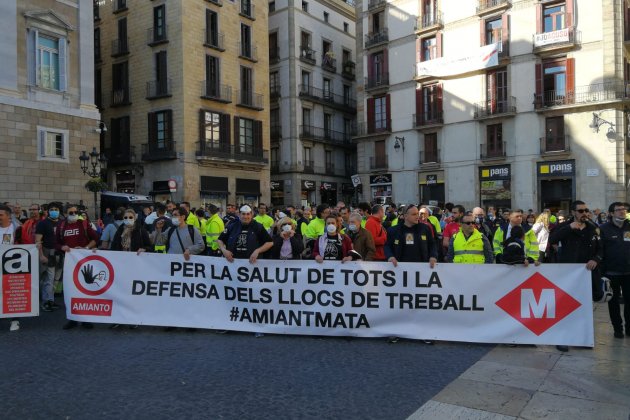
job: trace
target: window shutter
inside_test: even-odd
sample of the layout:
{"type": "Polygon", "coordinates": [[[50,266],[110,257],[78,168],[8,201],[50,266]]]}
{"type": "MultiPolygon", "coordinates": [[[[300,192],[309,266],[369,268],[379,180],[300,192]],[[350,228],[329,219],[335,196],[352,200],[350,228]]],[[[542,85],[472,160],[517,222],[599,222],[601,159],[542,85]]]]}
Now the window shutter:
{"type": "Polygon", "coordinates": [[[436,34],[436,57],[433,58],[441,58],[443,55],[442,48],[443,50],[443,35],[441,32],[436,34]]]}
{"type": "Polygon", "coordinates": [[[575,58],[568,58],[566,61],[566,88],[565,86],[567,96],[566,101],[568,103],[573,103],[575,98],[574,92],[575,90],[575,58]]]}
{"type": "Polygon", "coordinates": [[[172,110],[168,110],[165,112],[166,134],[165,132],[166,135],[165,140],[166,138],[166,143],[165,147],[169,149],[172,149],[174,145],[173,144],[173,125],[172,110]]]}
{"type": "Polygon", "coordinates": [[[60,158],[66,158],[66,152],[65,148],[66,140],[66,136],[62,134],[61,135],[61,139],[60,146],[61,154],[60,158]]]}
{"type": "Polygon", "coordinates": [[[240,144],[240,126],[239,124],[240,118],[235,116],[234,119],[234,143],[233,143],[235,147],[240,144]]]}
{"type": "Polygon", "coordinates": [[[254,121],[254,133],[253,131],[254,137],[253,141],[254,149],[254,153],[262,152],[263,146],[263,125],[262,121],[254,121]]]}
{"type": "Polygon", "coordinates": [[[391,101],[390,94],[386,94],[386,122],[387,131],[391,131],[392,129],[391,124],[391,101]]]}
{"type": "Polygon", "coordinates": [[[63,92],[67,91],[67,73],[68,55],[67,42],[66,38],[59,38],[58,42],[59,56],[59,90],[63,92]]]}
{"type": "Polygon", "coordinates": [[[509,22],[510,18],[508,14],[507,13],[502,16],[502,55],[504,56],[508,56],[509,54],[509,38],[510,40],[509,31],[509,22]]]}
{"type": "Polygon", "coordinates": [[[570,27],[574,26],[574,0],[566,0],[565,7],[565,27],[569,28],[570,27]]]}
{"type": "Polygon", "coordinates": [[[220,114],[220,142],[223,147],[228,148],[230,143],[230,128],[231,118],[229,114],[220,114]]]}
{"type": "Polygon", "coordinates": [[[40,157],[45,157],[46,155],[46,131],[42,129],[39,133],[40,153],[40,157]]]}
{"type": "Polygon", "coordinates": [[[486,23],[484,19],[481,19],[480,22],[480,46],[484,46],[486,45],[485,26],[486,23]]]}
{"type": "Polygon", "coordinates": [[[199,151],[202,152],[205,150],[206,143],[205,130],[205,112],[202,108],[200,111],[199,128],[199,151]]]}
{"type": "Polygon", "coordinates": [[[27,32],[27,59],[28,79],[28,83],[31,87],[37,84],[37,77],[38,63],[39,61],[37,55],[37,30],[33,29],[29,29],[27,32]]]}
{"type": "Polygon", "coordinates": [[[416,93],[415,97],[416,103],[416,118],[413,125],[417,126],[421,125],[422,118],[423,112],[423,104],[422,87],[420,86],[416,88],[416,93]]]}
{"type": "Polygon", "coordinates": [[[211,27],[211,11],[208,9],[206,9],[206,43],[208,44],[212,44],[211,27]]]}
{"type": "Polygon", "coordinates": [[[374,116],[375,109],[374,98],[368,98],[367,101],[367,117],[368,123],[367,132],[369,133],[373,133],[375,128],[375,114],[374,116]]]}
{"type": "Polygon", "coordinates": [[[368,56],[368,80],[369,82],[373,81],[374,71],[374,54],[372,54],[368,56]]]}
{"type": "Polygon", "coordinates": [[[541,107],[544,101],[543,94],[543,73],[542,64],[535,64],[535,108],[541,107]]]}
{"type": "Polygon", "coordinates": [[[436,85],[437,107],[437,113],[438,113],[435,117],[439,120],[437,121],[442,121],[443,115],[443,86],[441,83],[436,85]]]}
{"type": "Polygon", "coordinates": [[[539,34],[543,32],[543,6],[541,3],[537,3],[536,6],[536,33],[539,34]]]}
{"type": "Polygon", "coordinates": [[[383,62],[382,66],[384,79],[383,81],[385,84],[385,82],[389,83],[388,64],[388,50],[384,48],[383,53],[383,62]]]}
{"type": "Polygon", "coordinates": [[[157,141],[157,117],[155,112],[152,112],[148,113],[148,130],[149,136],[148,141],[150,145],[155,144],[157,141]]]}

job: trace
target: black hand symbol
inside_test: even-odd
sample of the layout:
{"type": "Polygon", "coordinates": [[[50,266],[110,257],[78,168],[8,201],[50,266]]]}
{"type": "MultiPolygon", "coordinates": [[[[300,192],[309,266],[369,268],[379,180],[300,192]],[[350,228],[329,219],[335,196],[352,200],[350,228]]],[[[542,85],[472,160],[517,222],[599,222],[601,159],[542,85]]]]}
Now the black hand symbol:
{"type": "Polygon", "coordinates": [[[90,284],[97,283],[96,280],[99,276],[93,274],[93,266],[89,265],[85,265],[82,269],[81,272],[83,276],[83,279],[86,284],[90,284]]]}

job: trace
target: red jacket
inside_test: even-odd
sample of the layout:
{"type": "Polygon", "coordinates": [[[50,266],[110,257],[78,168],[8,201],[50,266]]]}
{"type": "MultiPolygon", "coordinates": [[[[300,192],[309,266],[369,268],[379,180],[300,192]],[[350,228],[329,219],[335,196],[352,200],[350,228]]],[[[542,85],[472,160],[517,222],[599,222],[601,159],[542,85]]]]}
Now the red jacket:
{"type": "Polygon", "coordinates": [[[29,218],[21,227],[21,237],[20,244],[35,244],[35,234],[36,226],[40,219],[34,220],[29,218]]]}
{"type": "Polygon", "coordinates": [[[371,233],[374,240],[375,248],[376,251],[374,257],[374,261],[385,261],[384,246],[387,241],[387,231],[383,227],[381,221],[378,217],[374,216],[370,216],[366,222],[365,229],[371,233]]]}

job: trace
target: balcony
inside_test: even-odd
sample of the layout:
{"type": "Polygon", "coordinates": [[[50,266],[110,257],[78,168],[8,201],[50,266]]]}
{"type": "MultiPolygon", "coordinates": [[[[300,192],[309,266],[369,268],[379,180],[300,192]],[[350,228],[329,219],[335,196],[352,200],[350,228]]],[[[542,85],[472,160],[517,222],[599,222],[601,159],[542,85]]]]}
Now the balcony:
{"type": "Polygon", "coordinates": [[[497,144],[493,144],[489,146],[488,144],[480,144],[480,160],[500,160],[506,158],[506,142],[498,142],[497,144]]]}
{"type": "Polygon", "coordinates": [[[387,89],[389,86],[389,73],[382,73],[382,74],[375,76],[370,77],[366,77],[364,83],[364,89],[367,91],[379,89],[387,89]]]}
{"type": "Polygon", "coordinates": [[[322,63],[321,65],[322,69],[333,73],[336,73],[337,68],[336,65],[336,59],[331,57],[333,56],[328,53],[324,53],[322,57],[322,63]]]}
{"type": "Polygon", "coordinates": [[[256,148],[251,145],[235,145],[206,141],[198,142],[199,147],[196,153],[197,160],[215,160],[244,161],[262,165],[264,165],[268,163],[267,151],[260,148],[256,148]]]}
{"type": "Polygon", "coordinates": [[[276,100],[280,98],[281,96],[281,86],[277,85],[270,87],[270,100],[276,100]]]}
{"type": "Polygon", "coordinates": [[[330,162],[327,162],[325,165],[325,173],[323,174],[330,175],[335,175],[335,167],[334,163],[330,162]]]}
{"type": "Polygon", "coordinates": [[[251,91],[243,90],[237,90],[237,105],[240,106],[250,108],[255,110],[260,111],[264,110],[263,101],[263,94],[252,93],[251,91]]]}
{"type": "Polygon", "coordinates": [[[537,33],[532,36],[533,48],[533,53],[556,52],[560,50],[570,49],[576,46],[580,43],[581,33],[573,27],[570,27],[551,32],[537,33]]]}
{"type": "Polygon", "coordinates": [[[431,110],[431,111],[413,115],[414,127],[417,129],[429,128],[433,128],[444,125],[443,112],[440,110],[431,110]]]}
{"type": "Polygon", "coordinates": [[[121,145],[123,146],[111,148],[104,148],[104,153],[107,158],[107,164],[111,166],[116,166],[129,164],[133,163],[134,159],[134,147],[127,145],[121,145]]]}
{"type": "Polygon", "coordinates": [[[570,139],[568,135],[564,135],[562,136],[549,136],[540,138],[540,154],[543,155],[556,156],[560,154],[566,154],[570,153],[570,139]]]}
{"type": "Polygon", "coordinates": [[[111,99],[110,106],[113,107],[126,106],[131,104],[130,99],[130,88],[124,88],[122,89],[116,89],[111,92],[111,99]]]}
{"type": "Polygon", "coordinates": [[[150,46],[154,46],[170,42],[168,41],[168,25],[158,27],[152,27],[147,29],[147,44],[150,46]]]}
{"type": "Polygon", "coordinates": [[[385,135],[391,133],[391,119],[387,119],[376,122],[362,123],[358,125],[356,135],[360,137],[364,136],[377,135],[385,135]]]}
{"type": "Polygon", "coordinates": [[[125,0],[114,0],[110,3],[112,3],[112,12],[115,14],[122,12],[127,10],[127,1],[125,0]]]}
{"type": "Polygon", "coordinates": [[[257,51],[257,47],[250,44],[252,43],[244,43],[238,42],[239,57],[253,62],[257,62],[258,60],[257,51]]]}
{"type": "Polygon", "coordinates": [[[304,62],[312,65],[316,65],[316,52],[312,49],[309,47],[304,46],[300,46],[300,60],[304,62]]]}
{"type": "Polygon", "coordinates": [[[224,44],[224,32],[218,32],[206,29],[205,33],[204,46],[220,51],[225,51],[224,44]]]}
{"type": "Polygon", "coordinates": [[[219,84],[214,81],[209,81],[205,80],[201,82],[201,98],[215,101],[223,103],[232,103],[232,87],[228,85],[219,84]]]}
{"type": "Polygon", "coordinates": [[[356,65],[355,62],[351,61],[347,61],[343,64],[342,71],[342,77],[349,80],[355,80],[356,74],[355,69],[356,65]]]}
{"type": "Polygon", "coordinates": [[[481,15],[489,14],[503,10],[509,8],[511,5],[511,0],[478,0],[476,10],[476,14],[481,15]]]}
{"type": "Polygon", "coordinates": [[[281,125],[277,124],[274,124],[270,126],[270,140],[272,141],[276,141],[282,138],[282,129],[281,125]]]}
{"type": "Polygon", "coordinates": [[[388,29],[384,28],[377,32],[373,32],[365,35],[365,49],[370,48],[388,42],[389,38],[388,37],[388,29]]]}
{"type": "Polygon", "coordinates": [[[574,91],[567,91],[547,90],[543,94],[539,95],[534,94],[534,106],[536,110],[541,110],[565,106],[585,106],[603,102],[610,102],[619,101],[628,98],[630,94],[630,86],[616,80],[576,87],[574,91]]]}
{"type": "Polygon", "coordinates": [[[438,150],[422,151],[419,152],[419,162],[421,166],[428,165],[439,165],[440,161],[440,149],[436,149],[438,150]]]}
{"type": "Polygon", "coordinates": [[[311,160],[306,161],[305,159],[304,163],[304,167],[303,172],[306,173],[313,174],[315,173],[314,168],[314,162],[311,160]]]}
{"type": "Polygon", "coordinates": [[[345,95],[340,95],[311,86],[301,85],[299,87],[299,96],[324,105],[332,106],[341,110],[354,112],[357,106],[356,101],[354,98],[343,96],[345,95]]]}
{"type": "Polygon", "coordinates": [[[156,80],[147,82],[146,87],[146,99],[150,100],[155,99],[164,98],[172,96],[172,78],[161,80],[156,80]]]}
{"type": "Polygon", "coordinates": [[[443,26],[443,19],[442,12],[437,12],[417,17],[415,31],[417,35],[424,34],[432,31],[441,29],[443,26]]]}
{"type": "Polygon", "coordinates": [[[126,37],[124,38],[112,40],[111,47],[111,56],[114,57],[118,57],[124,55],[129,54],[128,42],[128,38],[126,37]]]}
{"type": "Polygon", "coordinates": [[[300,125],[300,139],[321,142],[333,145],[348,147],[352,146],[351,139],[353,133],[346,133],[322,127],[317,127],[310,125],[300,125]]]}
{"type": "Polygon", "coordinates": [[[156,141],[142,144],[142,161],[153,161],[168,160],[177,159],[176,142],[171,140],[167,140],[160,143],[156,141]]]}
{"type": "Polygon", "coordinates": [[[255,20],[255,7],[252,0],[241,0],[240,5],[240,10],[239,15],[247,18],[251,20],[255,20]]]}
{"type": "Polygon", "coordinates": [[[388,170],[388,157],[386,154],[383,156],[376,156],[370,157],[369,165],[370,165],[369,169],[372,170],[388,170]]]}
{"type": "Polygon", "coordinates": [[[368,11],[371,12],[377,11],[379,9],[384,9],[387,4],[387,0],[369,0],[368,5],[368,11]]]}
{"type": "Polygon", "coordinates": [[[509,99],[500,101],[495,101],[497,100],[480,102],[475,104],[474,119],[487,119],[497,117],[514,116],[516,113],[516,97],[510,97],[509,99]]]}
{"type": "Polygon", "coordinates": [[[274,47],[270,47],[269,52],[269,64],[277,64],[280,60],[280,48],[278,47],[272,48],[274,47]]]}

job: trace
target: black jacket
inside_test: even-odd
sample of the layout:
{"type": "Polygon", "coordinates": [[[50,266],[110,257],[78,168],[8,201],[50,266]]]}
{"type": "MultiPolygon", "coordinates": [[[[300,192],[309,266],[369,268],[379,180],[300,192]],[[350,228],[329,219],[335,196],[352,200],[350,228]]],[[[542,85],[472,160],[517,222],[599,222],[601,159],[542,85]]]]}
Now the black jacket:
{"type": "Polygon", "coordinates": [[[605,223],[600,226],[601,241],[602,249],[602,273],[607,274],[618,275],[630,273],[630,222],[626,219],[621,227],[618,227],[612,222],[605,223]]]}
{"type": "MultiPolygon", "coordinates": [[[[136,221],[131,234],[130,250],[135,252],[141,248],[149,251],[153,251],[153,247],[148,233],[139,221],[136,221]]],[[[111,245],[110,250],[117,251],[122,251],[122,233],[126,225],[121,224],[117,230],[111,245]]]]}
{"type": "Polygon", "coordinates": [[[577,229],[572,229],[570,225],[575,219],[572,218],[560,224],[551,231],[549,239],[549,243],[553,245],[560,244],[558,251],[558,263],[585,263],[591,260],[601,263],[601,247],[599,243],[599,230],[595,224],[591,222],[587,222],[585,228],[581,230],[577,229]]]}
{"type": "MultiPolygon", "coordinates": [[[[433,238],[430,228],[423,223],[419,223],[410,229],[413,229],[414,241],[420,244],[420,260],[423,262],[428,262],[430,258],[437,258],[437,249],[435,240],[433,238]]],[[[393,256],[400,262],[406,262],[401,260],[403,244],[405,240],[403,232],[404,221],[393,227],[387,230],[387,241],[384,248],[385,258],[388,259],[393,256]]]]}
{"type": "MultiPolygon", "coordinates": [[[[296,234],[290,238],[290,241],[292,249],[292,259],[301,259],[301,254],[304,249],[304,245],[301,237],[296,234]]],[[[270,258],[276,260],[280,259],[280,253],[283,243],[284,239],[279,235],[273,237],[273,246],[270,251],[270,258]]]]}

